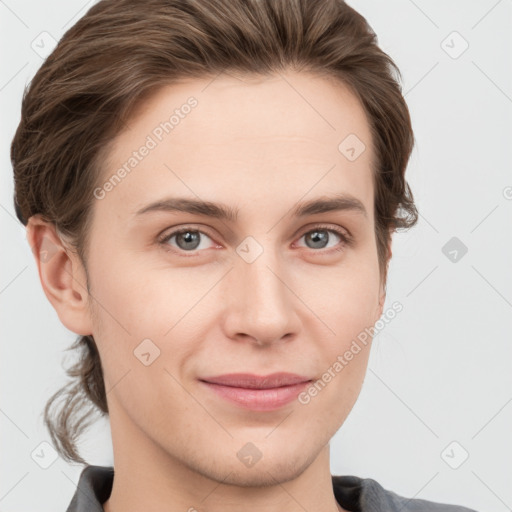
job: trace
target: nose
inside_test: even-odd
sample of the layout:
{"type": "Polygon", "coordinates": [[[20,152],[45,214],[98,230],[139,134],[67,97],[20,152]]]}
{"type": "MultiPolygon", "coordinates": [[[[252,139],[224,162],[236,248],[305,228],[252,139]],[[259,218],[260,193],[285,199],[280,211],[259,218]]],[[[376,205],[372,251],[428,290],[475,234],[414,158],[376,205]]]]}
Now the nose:
{"type": "Polygon", "coordinates": [[[262,346],[269,345],[282,341],[291,340],[298,333],[299,319],[296,308],[300,301],[293,292],[292,283],[288,283],[289,278],[277,256],[269,250],[264,250],[262,254],[250,264],[242,258],[237,259],[234,267],[225,283],[227,296],[225,329],[227,335],[230,339],[249,340],[253,343],[262,346]]]}

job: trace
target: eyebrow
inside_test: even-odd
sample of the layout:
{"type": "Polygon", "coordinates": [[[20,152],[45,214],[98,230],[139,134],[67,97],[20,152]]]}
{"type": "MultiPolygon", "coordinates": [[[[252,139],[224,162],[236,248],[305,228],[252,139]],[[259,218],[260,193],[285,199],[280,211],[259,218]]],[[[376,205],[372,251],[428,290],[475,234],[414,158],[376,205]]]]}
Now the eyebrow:
{"type": "MultiPolygon", "coordinates": [[[[175,212],[182,212],[216,218],[234,223],[237,219],[239,210],[220,203],[186,198],[170,197],[149,204],[138,210],[135,214],[137,216],[150,212],[160,211],[175,212]]],[[[292,209],[291,216],[302,217],[316,214],[337,211],[351,211],[362,215],[368,217],[367,211],[363,203],[358,199],[353,196],[346,194],[336,194],[331,196],[319,198],[305,202],[300,203],[292,209]]]]}

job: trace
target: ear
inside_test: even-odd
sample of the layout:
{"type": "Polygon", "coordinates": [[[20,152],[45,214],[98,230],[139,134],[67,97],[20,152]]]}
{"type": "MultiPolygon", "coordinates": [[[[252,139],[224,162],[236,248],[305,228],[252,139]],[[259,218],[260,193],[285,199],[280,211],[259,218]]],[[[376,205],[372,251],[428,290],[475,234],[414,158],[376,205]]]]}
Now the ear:
{"type": "Polygon", "coordinates": [[[35,259],[42,287],[46,296],[56,311],[62,324],[71,331],[81,335],[87,335],[92,334],[92,327],[91,316],[88,306],[88,296],[85,270],[77,253],[71,250],[70,246],[58,235],[54,225],[45,221],[38,214],[29,218],[26,229],[27,239],[32,249],[35,259]]]}

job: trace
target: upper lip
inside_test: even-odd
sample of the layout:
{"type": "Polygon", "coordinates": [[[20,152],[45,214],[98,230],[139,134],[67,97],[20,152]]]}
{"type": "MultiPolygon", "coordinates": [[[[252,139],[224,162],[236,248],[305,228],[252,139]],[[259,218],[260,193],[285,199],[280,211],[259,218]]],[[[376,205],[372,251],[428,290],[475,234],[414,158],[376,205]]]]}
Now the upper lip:
{"type": "Polygon", "coordinates": [[[308,377],[302,376],[297,374],[285,372],[279,372],[262,376],[246,373],[234,373],[217,376],[201,378],[200,380],[212,383],[235,387],[254,389],[264,389],[280,387],[305,382],[312,380],[308,377]]]}

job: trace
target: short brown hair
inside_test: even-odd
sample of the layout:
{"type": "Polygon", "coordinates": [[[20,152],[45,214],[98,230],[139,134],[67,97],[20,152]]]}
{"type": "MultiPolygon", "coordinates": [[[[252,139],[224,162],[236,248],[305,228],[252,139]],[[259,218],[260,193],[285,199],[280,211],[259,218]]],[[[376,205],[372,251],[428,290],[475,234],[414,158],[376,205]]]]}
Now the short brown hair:
{"type": "MultiPolygon", "coordinates": [[[[390,57],[379,48],[377,38],[365,18],[341,0],[101,0],[67,31],[24,91],[20,122],[12,142],[11,153],[15,184],[15,208],[18,219],[25,225],[32,215],[39,214],[72,242],[86,269],[90,215],[94,199],[93,191],[100,181],[104,170],[102,164],[112,141],[136,107],[163,86],[182,78],[215,76],[224,71],[263,75],[291,68],[334,77],[350,87],[359,99],[369,120],[376,157],[373,171],[376,241],[381,279],[386,282],[388,263],[387,245],[395,229],[412,227],[419,217],[404,173],[415,142],[409,112],[401,91],[399,70],[390,57]]],[[[81,348],[80,359],[66,373],[73,379],[49,399],[44,410],[44,419],[55,447],[65,460],[86,463],[77,452],[75,441],[86,427],[93,411],[109,414],[100,358],[94,339],[90,336],[79,336],[69,349],[81,348]],[[61,396],[65,401],[56,412],[52,410],[61,396]]]]}

